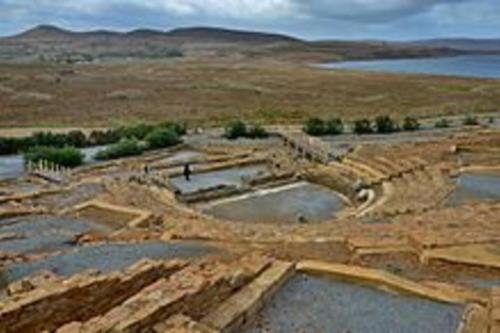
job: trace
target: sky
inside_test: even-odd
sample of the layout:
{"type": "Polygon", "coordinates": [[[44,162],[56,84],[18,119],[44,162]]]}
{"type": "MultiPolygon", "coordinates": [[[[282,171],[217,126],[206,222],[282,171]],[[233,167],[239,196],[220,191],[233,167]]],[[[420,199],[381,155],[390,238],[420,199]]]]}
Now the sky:
{"type": "Polygon", "coordinates": [[[49,24],[76,30],[107,29],[124,31],[139,28],[150,28],[166,30],[178,27],[199,26],[211,26],[282,33],[308,39],[372,39],[403,40],[450,37],[500,38],[500,0],[0,0],[0,35],[5,36],[14,34],[40,24],[49,24]]]}

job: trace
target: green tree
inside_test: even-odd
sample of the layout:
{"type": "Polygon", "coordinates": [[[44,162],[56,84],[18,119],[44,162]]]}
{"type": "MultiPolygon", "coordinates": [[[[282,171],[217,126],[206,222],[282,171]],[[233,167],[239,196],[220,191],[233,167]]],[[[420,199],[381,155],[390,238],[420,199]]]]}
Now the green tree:
{"type": "Polygon", "coordinates": [[[353,129],[354,133],[359,134],[369,134],[373,133],[373,128],[370,120],[365,118],[363,119],[359,119],[354,121],[354,127],[353,129]]]}
{"type": "Polygon", "coordinates": [[[434,126],[436,127],[434,128],[448,128],[450,127],[450,123],[449,122],[446,118],[443,118],[437,121],[436,122],[434,126]]]}
{"type": "Polygon", "coordinates": [[[479,121],[477,117],[470,115],[469,115],[463,120],[463,124],[466,126],[474,126],[479,125],[479,121]]]}
{"type": "Polygon", "coordinates": [[[306,134],[314,136],[321,136],[326,134],[326,125],[324,121],[322,119],[314,117],[315,118],[309,118],[306,122],[303,127],[303,130],[306,134]]]}
{"type": "Polygon", "coordinates": [[[344,131],[344,126],[343,122],[341,118],[331,118],[326,122],[325,126],[325,130],[328,135],[338,135],[343,133],[344,131]]]}
{"type": "Polygon", "coordinates": [[[248,129],[247,133],[247,137],[253,139],[261,139],[269,137],[269,134],[264,127],[260,124],[255,124],[248,129]]]}
{"type": "Polygon", "coordinates": [[[419,127],[421,126],[419,122],[416,118],[407,116],[409,117],[406,117],[403,122],[403,129],[406,131],[415,131],[421,128],[419,127]]]}
{"type": "Polygon", "coordinates": [[[247,129],[246,124],[242,121],[238,120],[230,122],[226,127],[225,130],[225,137],[228,139],[233,140],[238,139],[238,138],[247,136],[247,129]]]}
{"type": "Polygon", "coordinates": [[[148,134],[145,139],[148,145],[148,148],[152,149],[156,149],[169,147],[177,144],[180,142],[178,134],[171,128],[157,128],[148,134]]]}
{"type": "Polygon", "coordinates": [[[98,160],[107,160],[131,156],[139,155],[143,153],[144,149],[143,145],[135,138],[123,138],[117,143],[110,146],[105,149],[98,152],[95,157],[98,160]]]}
{"type": "Polygon", "coordinates": [[[159,125],[159,127],[166,128],[170,129],[177,133],[178,136],[182,136],[186,134],[187,132],[187,125],[174,122],[164,122],[159,125]]]}
{"type": "Polygon", "coordinates": [[[397,132],[399,128],[397,124],[391,117],[387,116],[377,116],[375,119],[375,124],[376,130],[378,133],[385,134],[397,132]]]}
{"type": "Polygon", "coordinates": [[[25,163],[31,162],[33,163],[37,163],[40,161],[47,161],[56,164],[60,166],[69,167],[75,167],[83,164],[84,156],[77,148],[68,146],[60,148],[56,147],[49,147],[40,146],[36,147],[33,147],[26,151],[24,155],[24,159],[25,163]]]}

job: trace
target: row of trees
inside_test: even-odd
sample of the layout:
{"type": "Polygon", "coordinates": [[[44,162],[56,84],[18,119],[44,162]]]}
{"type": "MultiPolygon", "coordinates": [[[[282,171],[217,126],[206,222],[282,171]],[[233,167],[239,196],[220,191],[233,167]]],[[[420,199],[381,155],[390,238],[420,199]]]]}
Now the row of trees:
{"type": "MultiPolygon", "coordinates": [[[[366,118],[355,120],[353,123],[353,132],[357,134],[388,133],[396,132],[401,130],[410,131],[414,131],[420,129],[420,124],[416,118],[406,117],[401,125],[400,125],[389,116],[378,116],[372,121],[366,118]]],[[[303,129],[304,132],[310,135],[316,136],[331,135],[338,135],[344,133],[345,127],[343,120],[339,118],[332,118],[325,121],[325,120],[318,118],[310,118],[305,122],[303,129]]]]}
{"type": "Polygon", "coordinates": [[[26,151],[33,147],[42,146],[58,147],[71,146],[81,148],[88,145],[88,140],[85,134],[81,131],[73,131],[66,134],[47,132],[41,132],[33,134],[32,136],[20,138],[0,137],[0,155],[4,155],[15,154],[24,151],[26,151]]]}
{"type": "MultiPolygon", "coordinates": [[[[401,131],[415,131],[420,129],[421,125],[417,118],[411,117],[406,117],[401,124],[388,116],[377,116],[373,121],[367,118],[355,120],[352,124],[352,131],[356,134],[371,134],[375,133],[386,134],[401,131]]],[[[345,129],[344,122],[339,118],[332,118],[325,120],[318,118],[309,118],[303,126],[303,131],[308,134],[313,136],[336,135],[344,133],[345,129]]],[[[465,126],[476,126],[480,124],[478,118],[474,116],[468,116],[463,119],[462,124],[465,126]]],[[[451,126],[450,120],[443,118],[434,123],[434,128],[447,128],[451,126]]],[[[490,118],[489,123],[495,122],[493,118],[490,118]]]]}
{"type": "Polygon", "coordinates": [[[78,148],[68,146],[64,147],[36,146],[29,149],[25,152],[24,157],[25,163],[31,162],[36,164],[40,161],[48,161],[57,165],[67,167],[76,167],[82,164],[84,160],[84,155],[78,148]]]}
{"type": "Polygon", "coordinates": [[[107,145],[116,143],[125,138],[135,138],[139,140],[144,140],[148,134],[152,133],[159,129],[169,129],[180,137],[186,133],[186,126],[177,123],[167,122],[156,125],[152,125],[141,123],[134,125],[122,126],[114,129],[104,130],[96,130],[87,135],[82,131],[77,130],[66,133],[39,132],[27,137],[18,138],[10,137],[0,137],[0,155],[7,155],[25,152],[31,148],[40,146],[57,147],[61,148],[69,146],[79,148],[101,145],[107,145]]]}
{"type": "Polygon", "coordinates": [[[180,143],[181,141],[179,134],[173,128],[167,127],[160,127],[151,131],[145,136],[143,142],[135,137],[124,137],[118,142],[97,153],[95,157],[98,160],[109,160],[124,157],[140,155],[145,151],[151,149],[158,149],[170,147],[180,143]]]}
{"type": "Polygon", "coordinates": [[[247,125],[245,122],[238,120],[231,122],[225,126],[224,137],[228,139],[233,140],[240,138],[247,138],[254,139],[267,138],[269,135],[265,128],[259,124],[251,125],[247,125]]]}
{"type": "Polygon", "coordinates": [[[42,159],[65,167],[74,167],[80,165],[84,162],[84,155],[80,152],[79,148],[98,145],[110,145],[97,154],[95,159],[106,160],[142,154],[145,150],[170,147],[181,142],[180,137],[186,133],[186,126],[174,123],[164,123],[156,125],[140,124],[102,131],[93,131],[88,137],[81,131],[74,131],[67,134],[56,134],[49,132],[37,133],[30,137],[20,139],[16,138],[0,139],[0,154],[11,154],[23,152],[26,164],[28,161],[36,163],[42,159]]]}

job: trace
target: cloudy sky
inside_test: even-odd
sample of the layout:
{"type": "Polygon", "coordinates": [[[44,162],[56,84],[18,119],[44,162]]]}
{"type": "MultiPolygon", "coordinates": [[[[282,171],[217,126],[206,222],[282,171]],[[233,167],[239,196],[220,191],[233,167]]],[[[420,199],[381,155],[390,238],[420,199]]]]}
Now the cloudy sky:
{"type": "Polygon", "coordinates": [[[391,39],[396,40],[452,36],[500,38],[500,0],[0,0],[0,35],[10,35],[39,24],[52,24],[77,30],[92,29],[105,29],[128,30],[140,27],[166,29],[182,26],[214,26],[280,32],[311,39],[330,38],[359,39],[391,39]]]}

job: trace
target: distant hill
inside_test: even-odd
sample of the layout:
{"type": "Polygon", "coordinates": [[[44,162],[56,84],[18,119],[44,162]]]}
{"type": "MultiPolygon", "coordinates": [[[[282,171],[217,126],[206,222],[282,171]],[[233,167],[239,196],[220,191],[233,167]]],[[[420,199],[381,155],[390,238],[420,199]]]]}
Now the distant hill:
{"type": "Polygon", "coordinates": [[[119,32],[104,30],[99,30],[79,32],[72,31],[49,25],[40,25],[14,36],[9,37],[10,41],[17,40],[26,40],[75,39],[83,39],[104,37],[108,38],[112,37],[117,39],[138,38],[160,38],[181,40],[186,43],[259,43],[263,44],[272,43],[284,43],[300,42],[300,40],[295,38],[284,35],[267,33],[225,29],[221,28],[201,27],[180,28],[169,31],[165,31],[150,29],[138,29],[127,32],[119,32]]]}
{"type": "Polygon", "coordinates": [[[449,38],[447,39],[437,39],[421,40],[413,42],[414,44],[421,45],[426,45],[436,47],[443,47],[450,48],[461,51],[476,52],[487,52],[500,53],[500,39],[482,39],[460,38],[449,38]]]}
{"type": "Polygon", "coordinates": [[[72,32],[55,26],[47,25],[42,25],[35,27],[19,34],[8,38],[14,40],[18,39],[23,40],[33,39],[31,40],[40,39],[49,39],[70,38],[76,34],[72,32]]]}
{"type": "Polygon", "coordinates": [[[301,40],[285,35],[257,32],[253,32],[218,28],[200,27],[193,27],[191,28],[183,28],[175,29],[167,33],[168,36],[185,39],[191,41],[217,42],[232,43],[240,43],[244,42],[251,43],[291,43],[302,42],[301,40]]]}
{"type": "Polygon", "coordinates": [[[209,58],[222,58],[295,62],[305,63],[355,59],[401,58],[454,55],[460,52],[450,47],[425,42],[405,43],[396,43],[365,41],[307,41],[281,34],[237,30],[209,27],[196,27],[180,28],[168,31],[149,29],[138,29],[127,32],[121,32],[105,30],[81,31],[73,31],[50,25],[40,25],[14,36],[0,38],[0,60],[37,60],[46,62],[67,63],[100,61],[119,58],[159,58],[187,56],[209,58]]]}

